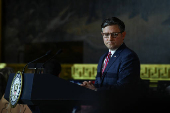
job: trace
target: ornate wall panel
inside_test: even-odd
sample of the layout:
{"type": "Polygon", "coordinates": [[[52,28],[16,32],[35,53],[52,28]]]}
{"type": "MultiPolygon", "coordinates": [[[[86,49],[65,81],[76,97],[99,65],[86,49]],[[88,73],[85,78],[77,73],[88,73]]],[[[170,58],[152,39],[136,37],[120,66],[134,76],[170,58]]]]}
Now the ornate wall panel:
{"type": "MultiPolygon", "coordinates": [[[[95,80],[95,77],[97,73],[97,64],[61,64],[62,69],[61,74],[60,73],[61,78],[66,79],[85,80],[95,80]]],[[[156,81],[170,80],[170,64],[141,64],[141,68],[140,77],[145,80],[149,80],[153,82],[156,81]]],[[[11,67],[16,71],[14,72],[21,71],[22,71],[25,64],[10,64],[0,63],[0,68],[7,67],[11,67]]],[[[25,72],[28,73],[34,72],[32,71],[26,68],[25,72]]]]}
{"type": "Polygon", "coordinates": [[[140,73],[142,79],[157,80],[170,80],[170,65],[168,64],[141,64],[141,73],[140,71],[141,75],[140,73]]]}
{"type": "Polygon", "coordinates": [[[74,64],[71,68],[71,72],[73,80],[74,79],[79,79],[79,80],[83,79],[88,80],[86,79],[90,80],[94,80],[97,73],[97,64],[74,64]]]}

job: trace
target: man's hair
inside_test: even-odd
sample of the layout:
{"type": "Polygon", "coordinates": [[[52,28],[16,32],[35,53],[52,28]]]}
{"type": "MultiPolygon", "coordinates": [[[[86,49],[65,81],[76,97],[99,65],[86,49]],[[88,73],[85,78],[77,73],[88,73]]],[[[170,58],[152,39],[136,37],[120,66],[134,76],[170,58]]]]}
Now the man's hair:
{"type": "Polygon", "coordinates": [[[101,27],[102,29],[106,27],[107,26],[114,25],[118,25],[120,30],[120,32],[124,32],[125,30],[125,25],[123,21],[116,17],[113,17],[105,19],[101,25],[101,27]]]}
{"type": "Polygon", "coordinates": [[[58,77],[61,71],[61,66],[59,62],[54,59],[51,60],[46,63],[45,62],[43,73],[46,74],[50,74],[54,75],[58,77]]]}

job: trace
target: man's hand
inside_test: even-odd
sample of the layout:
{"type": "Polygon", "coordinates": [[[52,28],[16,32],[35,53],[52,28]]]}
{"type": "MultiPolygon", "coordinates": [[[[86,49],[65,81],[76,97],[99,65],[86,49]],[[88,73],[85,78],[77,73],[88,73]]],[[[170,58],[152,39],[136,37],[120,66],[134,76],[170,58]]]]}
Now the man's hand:
{"type": "Polygon", "coordinates": [[[89,81],[85,81],[79,86],[83,86],[92,90],[98,91],[97,90],[94,85],[93,85],[91,81],[87,82],[89,81]]]}

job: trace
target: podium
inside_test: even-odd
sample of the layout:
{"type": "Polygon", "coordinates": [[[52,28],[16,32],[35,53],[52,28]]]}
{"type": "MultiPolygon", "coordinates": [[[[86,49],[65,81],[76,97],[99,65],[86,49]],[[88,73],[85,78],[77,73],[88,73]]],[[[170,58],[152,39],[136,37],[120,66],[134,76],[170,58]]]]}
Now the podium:
{"type": "MultiPolygon", "coordinates": [[[[74,105],[85,104],[93,104],[93,102],[96,102],[97,98],[93,98],[97,96],[97,92],[78,85],[57,77],[53,75],[47,74],[38,74],[28,73],[24,73],[23,78],[22,90],[20,98],[18,102],[18,104],[27,104],[28,106],[39,107],[43,106],[43,112],[44,112],[49,109],[51,109],[51,105],[57,106],[60,105],[66,105],[68,104],[74,106],[74,105]]],[[[9,99],[11,84],[15,75],[15,73],[11,73],[9,77],[8,82],[7,84],[4,98],[8,101],[9,101],[9,99]]],[[[42,113],[41,109],[40,112],[41,113],[42,113]]]]}
{"type": "MultiPolygon", "coordinates": [[[[57,112],[58,108],[60,108],[60,111],[64,109],[70,109],[74,107],[74,106],[85,105],[93,105],[97,106],[97,113],[102,113],[107,111],[105,110],[111,110],[115,111],[115,109],[119,110],[124,108],[128,109],[131,104],[133,107],[136,97],[136,93],[129,93],[129,91],[121,92],[113,91],[113,92],[105,90],[103,91],[94,91],[76,84],[49,74],[42,74],[24,73],[23,78],[22,90],[20,98],[18,102],[18,104],[27,104],[33,113],[69,113],[67,112],[57,112]]],[[[13,73],[9,76],[4,97],[8,102],[10,100],[9,99],[11,84],[15,75],[15,73],[13,73]]]]}

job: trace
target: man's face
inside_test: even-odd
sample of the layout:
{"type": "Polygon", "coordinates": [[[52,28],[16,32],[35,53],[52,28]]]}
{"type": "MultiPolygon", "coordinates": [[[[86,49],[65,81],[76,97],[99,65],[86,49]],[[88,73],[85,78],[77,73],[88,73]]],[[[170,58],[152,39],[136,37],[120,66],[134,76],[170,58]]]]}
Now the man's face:
{"type": "Polygon", "coordinates": [[[120,46],[123,42],[124,38],[126,34],[126,32],[124,32],[120,33],[120,29],[119,29],[118,25],[110,25],[112,26],[107,26],[104,28],[103,29],[103,33],[102,31],[103,37],[103,39],[104,43],[108,49],[113,50],[117,49],[119,46],[120,48],[120,46]]]}

